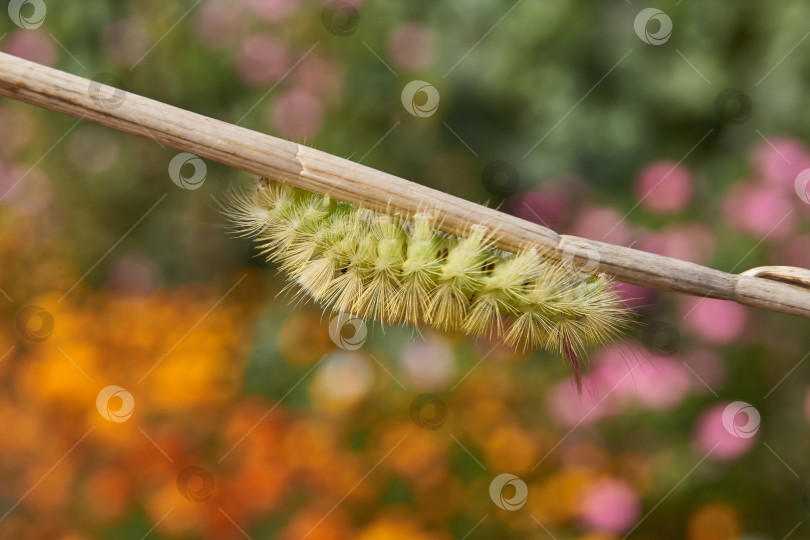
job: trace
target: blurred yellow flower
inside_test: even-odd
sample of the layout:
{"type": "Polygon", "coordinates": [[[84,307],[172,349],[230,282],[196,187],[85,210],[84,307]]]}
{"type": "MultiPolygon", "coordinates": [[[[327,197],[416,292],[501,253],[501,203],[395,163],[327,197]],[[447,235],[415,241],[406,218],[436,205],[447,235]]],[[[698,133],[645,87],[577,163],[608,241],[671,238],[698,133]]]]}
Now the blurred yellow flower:
{"type": "Polygon", "coordinates": [[[564,468],[537,485],[530,486],[529,491],[531,495],[527,500],[527,504],[532,514],[541,522],[545,524],[561,524],[577,516],[586,489],[600,476],[594,470],[586,468],[572,468],[564,468]]]}
{"type": "Polygon", "coordinates": [[[688,540],[733,540],[739,538],[741,531],[741,519],[739,513],[731,506],[722,502],[715,502],[703,506],[693,513],[688,522],[688,540]]]}

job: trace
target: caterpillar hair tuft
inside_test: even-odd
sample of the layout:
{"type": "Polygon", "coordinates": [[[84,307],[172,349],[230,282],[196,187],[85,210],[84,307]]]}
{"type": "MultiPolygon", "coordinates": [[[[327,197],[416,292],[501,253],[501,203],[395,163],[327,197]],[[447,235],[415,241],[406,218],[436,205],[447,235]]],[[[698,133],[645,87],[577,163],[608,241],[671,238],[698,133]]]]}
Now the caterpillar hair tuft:
{"type": "Polygon", "coordinates": [[[500,336],[508,346],[521,351],[544,348],[569,358],[579,382],[579,355],[589,347],[598,346],[614,338],[631,322],[630,314],[612,288],[610,279],[604,275],[586,275],[559,262],[545,260],[533,249],[513,254],[494,249],[489,228],[474,224],[463,237],[439,232],[440,224],[429,214],[417,214],[406,220],[341,202],[261,177],[256,191],[232,191],[224,208],[236,234],[255,238],[261,252],[289,276],[291,285],[329,309],[394,324],[427,325],[443,331],[457,331],[490,339],[500,336]]]}

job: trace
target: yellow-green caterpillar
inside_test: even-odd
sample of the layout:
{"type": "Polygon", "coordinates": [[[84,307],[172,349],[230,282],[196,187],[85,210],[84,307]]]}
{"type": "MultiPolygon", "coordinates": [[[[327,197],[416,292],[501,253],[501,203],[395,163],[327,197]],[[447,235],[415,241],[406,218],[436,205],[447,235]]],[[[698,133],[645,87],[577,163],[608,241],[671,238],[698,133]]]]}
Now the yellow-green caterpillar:
{"type": "Polygon", "coordinates": [[[388,323],[426,324],[443,331],[457,331],[489,338],[500,336],[509,346],[522,350],[544,348],[567,356],[579,377],[578,354],[590,346],[600,345],[614,338],[630,320],[629,312],[610,286],[610,280],[605,275],[585,275],[558,262],[546,261],[531,249],[515,254],[494,249],[487,227],[471,226],[464,238],[441,233],[433,217],[419,213],[406,220],[361,208],[262,178],[256,191],[233,193],[225,208],[233,227],[242,236],[254,237],[268,260],[277,262],[295,285],[326,308],[388,323]]]}

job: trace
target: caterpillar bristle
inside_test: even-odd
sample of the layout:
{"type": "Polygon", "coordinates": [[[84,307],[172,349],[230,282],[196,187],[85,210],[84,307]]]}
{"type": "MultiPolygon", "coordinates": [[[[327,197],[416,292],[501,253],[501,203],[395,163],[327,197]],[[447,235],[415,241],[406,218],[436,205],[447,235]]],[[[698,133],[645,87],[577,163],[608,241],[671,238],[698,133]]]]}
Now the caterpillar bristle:
{"type": "Polygon", "coordinates": [[[376,253],[367,261],[368,265],[366,284],[357,300],[356,311],[359,316],[372,318],[387,322],[394,322],[398,319],[399,311],[395,305],[399,291],[401,290],[400,271],[405,259],[405,236],[401,226],[389,216],[379,214],[369,226],[372,243],[376,245],[376,253]]]}
{"type": "Polygon", "coordinates": [[[333,280],[329,287],[323,301],[328,305],[333,305],[336,311],[348,313],[356,313],[355,308],[358,299],[363,289],[363,278],[357,266],[350,266],[333,280]]]}
{"type": "Polygon", "coordinates": [[[235,235],[255,237],[260,252],[290,277],[290,285],[300,288],[296,297],[308,296],[330,309],[384,322],[431,326],[444,331],[458,331],[491,339],[499,336],[511,348],[522,351],[544,348],[569,360],[579,386],[581,356],[590,348],[611,341],[630,323],[630,316],[604,275],[584,275],[558,262],[547,260],[530,247],[514,255],[494,248],[497,230],[474,224],[460,237],[441,232],[441,220],[423,212],[406,219],[368,210],[262,178],[255,192],[230,191],[224,207],[235,235]]]}
{"type": "Polygon", "coordinates": [[[298,285],[317,301],[323,299],[329,289],[330,285],[335,278],[336,270],[334,262],[330,258],[322,257],[306,262],[302,267],[300,272],[296,272],[296,281],[298,285]]]}
{"type": "Polygon", "coordinates": [[[444,283],[438,285],[430,294],[431,298],[424,318],[426,323],[442,331],[451,332],[460,330],[467,313],[468,301],[464,292],[454,283],[444,283]]]}
{"type": "Polygon", "coordinates": [[[539,312],[533,311],[528,311],[521,314],[514,320],[505,336],[505,341],[507,345],[523,352],[540,348],[545,347],[548,342],[549,335],[553,332],[553,326],[551,320],[539,312]]]}

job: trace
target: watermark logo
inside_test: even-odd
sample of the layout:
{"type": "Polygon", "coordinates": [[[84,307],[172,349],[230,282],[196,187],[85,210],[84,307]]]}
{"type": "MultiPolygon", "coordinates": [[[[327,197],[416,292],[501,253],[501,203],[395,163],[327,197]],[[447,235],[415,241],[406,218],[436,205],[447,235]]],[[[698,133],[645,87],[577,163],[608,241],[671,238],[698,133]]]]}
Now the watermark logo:
{"type": "Polygon", "coordinates": [[[660,10],[655,8],[646,8],[639,12],[634,21],[634,28],[637,35],[643,42],[652,45],[661,45],[667,42],[671,36],[673,27],[672,20],[667,14],[660,10]],[[657,29],[652,32],[650,27],[657,24],[657,29]]]}
{"type": "Polygon", "coordinates": [[[412,400],[409,410],[410,417],[415,424],[422,428],[430,430],[437,430],[445,423],[447,416],[447,407],[444,401],[437,396],[430,394],[421,394],[412,400]]]}
{"type": "Polygon", "coordinates": [[[339,313],[331,319],[329,327],[329,332],[331,340],[340,348],[346,350],[357,350],[364,344],[367,334],[367,327],[364,320],[347,313],[339,313]]]}
{"type": "Polygon", "coordinates": [[[488,164],[484,169],[482,176],[482,181],[486,189],[493,195],[504,198],[513,194],[518,190],[520,183],[520,175],[518,170],[512,165],[505,161],[497,160],[488,164]]]}
{"type": "Polygon", "coordinates": [[[585,246],[578,246],[566,245],[563,250],[562,259],[562,265],[573,276],[584,279],[594,274],[598,273],[601,260],[599,253],[595,249],[585,246]]]}
{"type": "Polygon", "coordinates": [[[407,84],[404,88],[401,95],[402,104],[407,112],[414,116],[422,118],[430,117],[437,111],[440,100],[440,95],[438,90],[431,84],[420,80],[415,80],[407,84]]]}
{"type": "Polygon", "coordinates": [[[674,326],[662,321],[652,321],[642,330],[642,343],[649,352],[655,355],[663,357],[670,357],[675,355],[679,349],[681,337],[679,331],[674,326]]]}
{"type": "Polygon", "coordinates": [[[353,34],[358,28],[360,16],[358,10],[350,3],[340,0],[336,0],[327,4],[322,11],[321,16],[321,21],[325,29],[332,34],[339,37],[347,37],[353,34]]]}
{"type": "Polygon", "coordinates": [[[806,204],[810,204],[810,169],[805,169],[798,174],[794,184],[795,190],[799,198],[806,204]]]}
{"type": "Polygon", "coordinates": [[[91,80],[88,85],[88,94],[98,105],[106,109],[111,110],[118,108],[125,100],[127,94],[123,80],[115,75],[108,73],[100,73],[91,80]]]}
{"type": "Polygon", "coordinates": [[[489,493],[492,500],[499,508],[510,511],[517,511],[525,505],[528,495],[528,489],[526,483],[521,479],[513,474],[503,473],[494,478],[491,483],[489,489],[489,493]],[[514,490],[514,494],[510,497],[505,496],[504,491],[507,486],[511,486],[514,490]]]}
{"type": "Polygon", "coordinates": [[[741,90],[730,88],[719,93],[715,101],[715,112],[724,124],[743,124],[750,118],[753,110],[753,102],[749,95],[741,90]]]}
{"type": "Polygon", "coordinates": [[[215,481],[213,475],[201,467],[190,465],[181,470],[178,475],[176,483],[178,490],[183,497],[190,501],[199,503],[204,502],[210,499],[214,491],[215,481]]]}
{"type": "Polygon", "coordinates": [[[34,343],[39,343],[48,339],[52,334],[55,326],[53,316],[46,310],[39,306],[33,305],[29,305],[22,308],[18,313],[16,319],[16,327],[20,335],[25,339],[34,343]]]}
{"type": "Polygon", "coordinates": [[[111,422],[120,423],[127,421],[132,415],[135,403],[132,394],[124,388],[115,385],[111,385],[102,389],[97,396],[96,405],[99,413],[107,420],[111,422]]]}
{"type": "Polygon", "coordinates": [[[196,155],[189,153],[183,152],[176,155],[171,161],[168,169],[169,175],[172,180],[178,187],[188,190],[195,190],[201,187],[205,180],[207,172],[207,167],[204,161],[196,155]],[[183,170],[187,165],[193,167],[194,171],[190,176],[185,176],[183,170]]]}
{"type": "Polygon", "coordinates": [[[760,423],[760,415],[757,409],[752,405],[746,402],[740,401],[735,401],[726,406],[722,414],[722,423],[727,432],[736,437],[746,439],[755,436],[759,429],[760,423]],[[741,424],[737,421],[741,414],[745,417],[745,423],[741,424]]]}
{"type": "Polygon", "coordinates": [[[24,29],[37,29],[42,25],[45,19],[47,9],[44,0],[10,0],[8,7],[8,14],[13,23],[24,29]]]}

